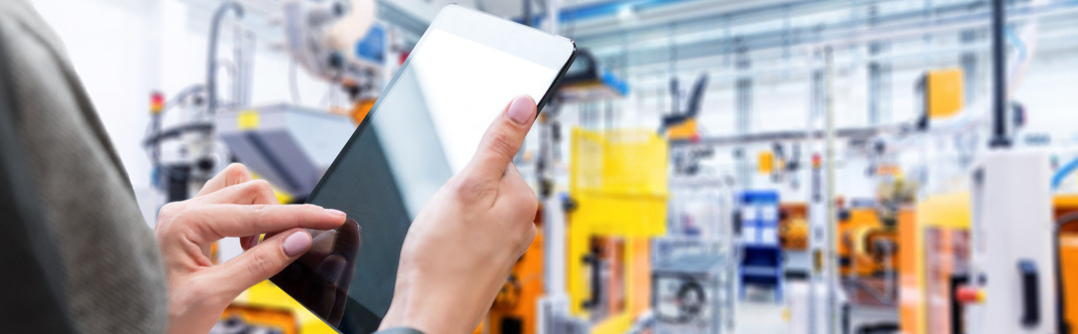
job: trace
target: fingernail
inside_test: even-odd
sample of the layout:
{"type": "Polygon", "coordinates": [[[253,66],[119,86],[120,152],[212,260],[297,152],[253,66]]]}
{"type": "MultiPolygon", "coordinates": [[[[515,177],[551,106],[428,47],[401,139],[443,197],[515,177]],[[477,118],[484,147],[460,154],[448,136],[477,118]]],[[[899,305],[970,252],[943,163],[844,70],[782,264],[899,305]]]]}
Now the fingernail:
{"type": "Polygon", "coordinates": [[[326,213],[336,216],[345,217],[347,214],[341,211],[333,209],[324,209],[326,213]]]}
{"type": "Polygon", "coordinates": [[[294,257],[299,255],[306,251],[311,246],[312,240],[310,235],[305,232],[296,232],[286,238],[282,244],[282,248],[285,254],[290,257],[294,257]]]}
{"type": "Polygon", "coordinates": [[[526,124],[534,117],[533,112],[535,105],[534,101],[530,97],[525,96],[514,99],[508,108],[508,114],[511,120],[516,123],[521,125],[526,124]]]}

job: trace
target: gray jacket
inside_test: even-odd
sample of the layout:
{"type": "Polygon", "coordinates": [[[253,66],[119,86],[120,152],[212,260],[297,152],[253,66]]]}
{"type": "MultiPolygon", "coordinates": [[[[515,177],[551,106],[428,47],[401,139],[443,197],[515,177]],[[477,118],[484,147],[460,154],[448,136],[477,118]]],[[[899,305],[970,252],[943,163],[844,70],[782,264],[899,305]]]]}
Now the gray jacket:
{"type": "MultiPolygon", "coordinates": [[[[7,333],[163,333],[167,319],[167,294],[163,267],[151,232],[141,217],[125,171],[92,105],[72,68],[58,39],[29,4],[21,0],[0,0],[0,331],[7,333]]],[[[397,328],[378,332],[384,334],[422,334],[411,329],[397,328]]]]}
{"type": "MultiPolygon", "coordinates": [[[[141,217],[125,171],[92,105],[73,70],[58,39],[29,4],[21,0],[0,0],[0,60],[5,70],[0,80],[9,100],[4,111],[5,129],[14,131],[14,142],[24,158],[7,163],[20,163],[29,171],[25,176],[38,199],[41,221],[8,221],[4,224],[29,223],[45,225],[43,239],[37,240],[35,247],[53,250],[58,256],[61,294],[60,307],[65,311],[75,333],[162,333],[167,319],[167,299],[164,272],[151,231],[141,217]]],[[[34,301],[18,301],[0,298],[5,308],[18,308],[34,301]]],[[[8,283],[13,277],[6,271],[0,277],[0,284],[8,283]]],[[[56,321],[61,321],[63,314],[49,315],[56,321]]],[[[28,316],[6,322],[30,321],[28,316]]]]}

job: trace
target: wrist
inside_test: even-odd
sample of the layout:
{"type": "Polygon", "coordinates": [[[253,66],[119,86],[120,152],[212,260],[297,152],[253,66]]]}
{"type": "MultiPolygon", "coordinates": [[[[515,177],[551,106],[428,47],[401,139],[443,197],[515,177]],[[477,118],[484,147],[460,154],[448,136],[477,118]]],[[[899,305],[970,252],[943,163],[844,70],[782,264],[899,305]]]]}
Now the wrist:
{"type": "Polygon", "coordinates": [[[424,306],[415,299],[423,299],[429,301],[431,296],[426,296],[426,298],[413,298],[413,296],[418,296],[419,292],[413,290],[413,285],[408,277],[404,275],[400,275],[396,284],[392,301],[390,307],[387,312],[380,325],[380,330],[384,330],[402,327],[415,329],[425,333],[434,333],[433,328],[429,326],[431,318],[440,316],[439,312],[433,312],[429,310],[424,310],[430,306],[424,306]]]}
{"type": "Polygon", "coordinates": [[[452,333],[471,333],[478,324],[479,316],[471,316],[468,298],[461,298],[459,289],[445,289],[448,287],[437,287],[423,286],[406,276],[401,274],[398,279],[391,305],[380,326],[381,330],[402,327],[411,328],[429,334],[452,333]]]}

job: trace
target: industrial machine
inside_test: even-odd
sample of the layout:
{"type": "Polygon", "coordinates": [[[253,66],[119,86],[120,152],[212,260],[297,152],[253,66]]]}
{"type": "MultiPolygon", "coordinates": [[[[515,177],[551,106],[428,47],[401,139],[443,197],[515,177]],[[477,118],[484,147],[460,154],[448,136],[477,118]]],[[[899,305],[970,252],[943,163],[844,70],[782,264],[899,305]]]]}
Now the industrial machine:
{"type": "Polygon", "coordinates": [[[803,203],[780,203],[779,240],[782,247],[785,251],[804,251],[808,249],[807,206],[803,203]]]}
{"type": "Polygon", "coordinates": [[[669,180],[670,191],[668,228],[666,237],[652,239],[652,313],[655,319],[654,333],[718,333],[733,330],[736,299],[738,242],[732,222],[734,202],[737,192],[726,178],[697,176],[676,176],[669,180]]]}
{"type": "Polygon", "coordinates": [[[784,274],[786,278],[807,279],[812,270],[812,261],[809,249],[809,238],[808,207],[805,202],[782,202],[779,208],[779,242],[784,255],[784,274]]]}
{"type": "Polygon", "coordinates": [[[867,207],[858,207],[852,208],[840,214],[836,238],[840,272],[845,277],[885,277],[894,275],[893,269],[896,268],[897,258],[895,251],[897,247],[896,230],[893,224],[885,224],[879,217],[879,213],[876,207],[872,205],[867,207]]]}
{"type": "Polygon", "coordinates": [[[899,295],[900,330],[904,333],[970,333],[964,326],[962,319],[962,306],[955,297],[959,286],[969,280],[971,224],[970,195],[966,192],[931,195],[921,200],[914,206],[902,208],[898,216],[901,242],[905,247],[900,248],[899,295]]]}
{"type": "MultiPolygon", "coordinates": [[[[973,322],[968,316],[970,308],[983,307],[988,303],[996,302],[989,293],[981,289],[972,288],[974,243],[972,202],[971,193],[961,192],[930,196],[918,202],[915,208],[903,209],[898,216],[903,244],[918,246],[903,248],[900,273],[900,309],[902,333],[974,333],[973,322]]],[[[1063,289],[1058,295],[1056,307],[1074,305],[1075,272],[1069,264],[1074,260],[1073,225],[1064,225],[1068,214],[1078,210],[1078,203],[1073,195],[1057,195],[1051,201],[1054,224],[1058,224],[1058,265],[1049,264],[1062,271],[1048,283],[1063,289]]],[[[1060,319],[1042,318],[1050,327],[1071,328],[1076,315],[1072,307],[1060,307],[1065,314],[1060,319]]],[[[1002,307],[1022,308],[1024,301],[1019,297],[1009,300],[1000,301],[1002,307]]],[[[1018,296],[1025,292],[1020,285],[1012,288],[1018,296]]],[[[987,283],[989,279],[981,272],[979,281],[987,283]]],[[[1021,312],[1011,314],[1007,319],[1022,316],[1021,312]]],[[[1050,328],[1048,333],[1065,333],[1050,328]]]]}
{"type": "Polygon", "coordinates": [[[929,120],[945,118],[953,116],[960,112],[964,106],[964,97],[963,74],[961,69],[952,68],[927,71],[919,78],[915,91],[915,101],[921,101],[918,123],[918,128],[923,129],[927,128],[929,120]]]}
{"type": "MultiPolygon", "coordinates": [[[[665,135],[671,142],[684,141],[699,141],[700,135],[697,119],[701,110],[702,102],[709,80],[707,73],[702,73],[695,81],[688,95],[683,100],[678,78],[672,78],[670,82],[670,90],[672,105],[672,109],[662,117],[658,131],[661,135],[665,135]]],[[[710,147],[683,147],[672,150],[672,162],[674,166],[674,173],[678,175],[691,176],[700,173],[700,160],[714,155],[714,149],[710,147]]]]}
{"type": "MultiPolygon", "coordinates": [[[[1054,199],[1054,215],[1056,222],[1056,237],[1058,269],[1057,280],[1061,289],[1060,293],[1061,313],[1063,323],[1060,327],[1073,332],[1078,324],[1078,222],[1078,196],[1072,195],[1057,195],[1054,199]]],[[[1066,168],[1059,171],[1067,174],[1066,168]]]]}
{"type": "Polygon", "coordinates": [[[685,106],[682,106],[683,101],[680,97],[682,93],[679,87],[679,80],[676,78],[671,79],[670,84],[671,99],[673,104],[672,109],[668,114],[663,117],[658,133],[667,135],[670,140],[693,140],[699,137],[697,121],[697,117],[700,111],[702,98],[708,83],[709,78],[707,73],[702,73],[697,79],[692,87],[691,93],[684,102],[685,106]]]}
{"type": "Polygon", "coordinates": [[[218,113],[214,120],[215,133],[236,158],[272,184],[281,192],[292,195],[292,201],[301,202],[314,187],[355,129],[347,117],[285,104],[279,104],[239,111],[218,113]]]}
{"type": "Polygon", "coordinates": [[[1053,240],[1052,200],[1049,182],[1051,176],[1048,155],[1033,151],[997,151],[988,153],[971,171],[972,239],[970,281],[960,288],[974,295],[986,295],[984,299],[966,300],[964,307],[965,328],[971,333],[1047,333],[1060,332],[1059,309],[1060,296],[1057,283],[1054,243],[1045,241],[1053,240]]]}
{"type": "Polygon", "coordinates": [[[639,315],[649,308],[651,299],[650,237],[666,234],[668,189],[667,184],[667,148],[665,140],[650,130],[638,129],[597,132],[574,128],[571,139],[570,178],[569,195],[572,205],[568,218],[567,280],[570,314],[590,320],[592,333],[620,333],[628,330],[639,315]]]}
{"type": "Polygon", "coordinates": [[[733,276],[727,268],[732,263],[722,251],[721,245],[710,243],[705,240],[665,238],[656,240],[652,283],[653,299],[652,308],[657,320],[656,333],[721,333],[724,328],[733,330],[733,276]]]}
{"type": "MultiPolygon", "coordinates": [[[[538,329],[537,317],[538,313],[539,299],[544,293],[543,270],[545,252],[543,247],[544,243],[544,234],[540,231],[536,236],[529,248],[513,267],[509,277],[500,290],[488,314],[487,327],[476,330],[481,333],[486,329],[488,333],[519,334],[535,334],[538,329]]],[[[535,224],[542,224],[543,218],[542,213],[544,209],[540,208],[535,220],[535,224]]]]}
{"type": "Polygon", "coordinates": [[[250,106],[251,65],[254,47],[253,34],[239,26],[234,33],[230,99],[219,98],[217,83],[217,45],[218,35],[229,12],[242,19],[244,11],[240,3],[229,1],[222,3],[214,14],[211,30],[206,82],[186,89],[167,101],[157,92],[151,99],[152,120],[144,142],[154,168],[154,184],[167,195],[166,202],[183,200],[229,162],[239,161],[249,165],[253,172],[271,181],[276,188],[295,200],[302,200],[318,180],[354,127],[352,120],[362,120],[380,89],[386,42],[386,31],[373,23],[373,1],[359,0],[310,1],[306,0],[290,0],[282,3],[283,25],[289,54],[297,66],[347,92],[354,104],[335,118],[330,112],[289,104],[278,104],[261,107],[250,106]],[[178,124],[165,128],[166,119],[178,124]]]}

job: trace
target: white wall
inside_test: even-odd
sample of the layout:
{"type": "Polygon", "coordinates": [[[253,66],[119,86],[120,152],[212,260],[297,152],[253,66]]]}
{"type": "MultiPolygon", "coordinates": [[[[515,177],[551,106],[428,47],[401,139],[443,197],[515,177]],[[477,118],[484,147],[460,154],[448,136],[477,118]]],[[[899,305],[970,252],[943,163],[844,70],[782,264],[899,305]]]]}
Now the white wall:
{"type": "MultiPolygon", "coordinates": [[[[161,197],[151,189],[150,163],[140,144],[149,120],[149,96],[152,91],[161,91],[168,97],[191,85],[204,82],[207,39],[205,31],[196,31],[188,26],[188,5],[179,0],[33,0],[33,4],[63,42],[76,72],[86,88],[127,170],[147,221],[153,223],[161,197]]],[[[289,60],[283,53],[271,50],[270,45],[279,41],[260,38],[254,61],[252,99],[254,105],[290,101],[288,79],[289,60]]],[[[327,90],[327,84],[311,78],[299,69],[298,83],[301,99],[305,105],[316,105],[327,90]]],[[[218,55],[226,58],[231,56],[230,29],[223,29],[218,55]]],[[[227,76],[221,75],[221,85],[228,85],[227,76]]]]}

